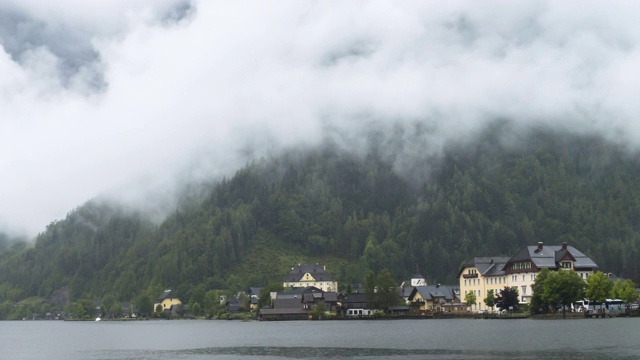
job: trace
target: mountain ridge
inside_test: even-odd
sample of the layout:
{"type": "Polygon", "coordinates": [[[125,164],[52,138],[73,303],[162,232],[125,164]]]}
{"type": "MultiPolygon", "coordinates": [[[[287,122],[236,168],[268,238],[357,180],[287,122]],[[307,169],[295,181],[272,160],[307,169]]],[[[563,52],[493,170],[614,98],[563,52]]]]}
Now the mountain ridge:
{"type": "Polygon", "coordinates": [[[233,176],[211,185],[204,196],[186,200],[160,224],[155,224],[139,212],[92,200],[70,212],[65,219],[51,223],[35,240],[34,246],[19,243],[0,250],[0,303],[11,303],[35,296],[46,299],[59,289],[68,286],[71,300],[111,297],[123,302],[144,294],[152,298],[167,287],[189,300],[202,302],[203,293],[213,288],[233,292],[278,281],[297,262],[324,263],[342,285],[362,283],[367,273],[389,269],[398,282],[409,277],[418,266],[430,282],[454,283],[459,264],[473,256],[505,256],[524,246],[541,241],[549,244],[570,243],[594,259],[600,268],[637,281],[640,271],[638,260],[640,212],[640,164],[629,150],[595,135],[577,135],[545,129],[514,130],[505,122],[485,129],[474,139],[446,145],[440,157],[426,156],[403,174],[394,163],[401,154],[387,156],[374,147],[364,154],[353,154],[327,146],[248,164],[233,176]],[[429,173],[418,182],[415,175],[429,173]]]}

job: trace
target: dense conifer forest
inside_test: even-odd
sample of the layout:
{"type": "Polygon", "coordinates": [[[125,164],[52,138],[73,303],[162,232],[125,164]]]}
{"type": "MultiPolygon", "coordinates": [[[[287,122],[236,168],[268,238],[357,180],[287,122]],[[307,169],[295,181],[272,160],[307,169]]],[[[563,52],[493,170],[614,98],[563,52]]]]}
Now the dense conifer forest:
{"type": "Polygon", "coordinates": [[[65,288],[70,301],[107,298],[125,302],[145,295],[153,299],[169,288],[188,302],[203,302],[204,293],[213,289],[235,292],[251,286],[263,286],[280,280],[295,263],[323,263],[338,280],[345,291],[350,284],[362,284],[368,273],[388,268],[397,282],[409,278],[417,266],[430,283],[455,283],[459,265],[473,256],[509,256],[522,247],[541,241],[551,244],[567,242],[593,258],[602,270],[637,281],[639,276],[640,168],[635,152],[597,136],[579,135],[542,129],[514,130],[502,123],[487,129],[473,139],[447,144],[439,154],[421,157],[409,167],[398,167],[398,156],[389,156],[375,146],[356,154],[328,145],[249,163],[227,179],[207,185],[192,186],[178,207],[161,224],[153,223],[142,213],[94,199],[71,211],[64,220],[54,221],[32,242],[16,241],[0,235],[0,316],[6,317],[16,303],[25,299],[48,299],[65,288]]]}

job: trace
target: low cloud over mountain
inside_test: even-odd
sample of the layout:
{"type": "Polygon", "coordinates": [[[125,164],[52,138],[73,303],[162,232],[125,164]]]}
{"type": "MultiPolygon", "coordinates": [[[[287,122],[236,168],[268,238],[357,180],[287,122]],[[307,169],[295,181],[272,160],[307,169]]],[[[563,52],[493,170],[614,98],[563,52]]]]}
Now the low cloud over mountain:
{"type": "Polygon", "coordinates": [[[148,203],[151,193],[169,193],[179,181],[229,174],[250,159],[298,146],[309,146],[330,139],[338,146],[356,150],[365,144],[362,133],[379,128],[385,143],[391,143],[407,154],[437,153],[446,141],[466,139],[491,120],[509,119],[519,126],[550,126],[583,133],[599,132],[612,141],[637,145],[640,122],[635,120],[639,105],[632,96],[640,92],[640,73],[635,70],[640,58],[640,29],[636,26],[640,5],[618,2],[484,2],[481,7],[470,1],[437,2],[407,1],[394,3],[379,1],[331,2],[301,1],[153,1],[55,1],[20,0],[0,4],[0,167],[4,174],[0,195],[0,228],[33,235],[80,203],[101,193],[116,194],[134,204],[148,203]]]}

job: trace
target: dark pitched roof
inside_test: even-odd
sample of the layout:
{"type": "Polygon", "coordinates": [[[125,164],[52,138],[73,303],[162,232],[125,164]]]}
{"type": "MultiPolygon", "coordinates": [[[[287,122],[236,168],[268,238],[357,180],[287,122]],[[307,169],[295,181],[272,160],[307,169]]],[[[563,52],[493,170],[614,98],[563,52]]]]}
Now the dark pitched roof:
{"type": "Polygon", "coordinates": [[[260,293],[262,289],[262,287],[249,287],[248,295],[260,296],[260,293]]]}
{"type": "Polygon", "coordinates": [[[301,301],[300,299],[293,299],[285,298],[287,299],[276,298],[273,302],[273,308],[276,309],[290,309],[303,308],[304,306],[301,301]]]}
{"type": "Polygon", "coordinates": [[[314,287],[310,286],[312,287],[293,287],[292,286],[291,291],[277,292],[276,294],[276,298],[302,298],[304,294],[322,293],[322,290],[318,288],[314,287]]]}
{"type": "Polygon", "coordinates": [[[317,281],[334,281],[334,278],[325,270],[324,266],[318,265],[308,265],[304,264],[293,268],[285,278],[285,282],[296,282],[300,281],[305,274],[308,273],[317,281]]]}
{"type": "Polygon", "coordinates": [[[593,260],[572,246],[562,245],[550,245],[538,244],[540,245],[528,246],[522,249],[515,255],[509,259],[508,263],[511,263],[530,260],[534,263],[536,267],[541,268],[546,267],[552,269],[556,268],[559,261],[568,255],[575,259],[574,264],[574,268],[581,269],[593,269],[598,267],[593,260]]]}
{"type": "Polygon", "coordinates": [[[339,294],[335,292],[327,292],[325,293],[324,294],[324,301],[327,302],[336,302],[340,301],[339,296],[339,294]]]}
{"type": "Polygon", "coordinates": [[[509,259],[508,257],[474,257],[464,264],[460,269],[457,277],[459,277],[464,269],[468,267],[475,267],[482,276],[497,276],[504,275],[504,268],[506,264],[509,259]]]}
{"type": "Polygon", "coordinates": [[[413,286],[408,286],[406,285],[411,283],[408,281],[404,281],[400,287],[398,287],[398,294],[404,298],[408,298],[409,294],[410,295],[414,288],[413,286]]]}
{"type": "Polygon", "coordinates": [[[304,293],[302,298],[305,303],[311,303],[315,302],[315,298],[313,293],[304,293]]]}
{"type": "Polygon", "coordinates": [[[176,298],[178,297],[174,296],[171,290],[165,290],[163,294],[158,298],[157,297],[156,302],[161,302],[165,299],[171,299],[176,298]]]}
{"type": "Polygon", "coordinates": [[[415,295],[415,293],[419,293],[422,298],[426,300],[431,300],[435,299],[440,298],[451,301],[455,298],[455,296],[451,288],[447,286],[439,285],[432,285],[428,286],[423,286],[415,287],[411,294],[409,298],[413,298],[415,295]]]}
{"type": "Polygon", "coordinates": [[[353,294],[347,294],[343,301],[343,302],[347,304],[350,303],[366,303],[367,299],[366,294],[362,293],[357,293],[353,294]]]}

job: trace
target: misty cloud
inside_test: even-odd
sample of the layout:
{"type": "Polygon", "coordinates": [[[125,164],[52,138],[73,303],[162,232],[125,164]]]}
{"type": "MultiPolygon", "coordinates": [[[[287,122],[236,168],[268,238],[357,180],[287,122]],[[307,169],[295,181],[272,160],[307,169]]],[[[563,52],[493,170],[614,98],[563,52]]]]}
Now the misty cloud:
{"type": "Polygon", "coordinates": [[[33,234],[81,203],[103,192],[133,203],[148,203],[153,192],[169,193],[177,182],[231,174],[252,158],[270,155],[291,147],[312,146],[328,139],[344,149],[358,149],[371,141],[362,132],[379,130],[379,141],[390,149],[399,167],[408,166],[407,157],[435,154],[449,141],[464,139],[476,133],[488,121],[508,118],[520,125],[555,126],[577,132],[601,132],[614,141],[637,145],[640,134],[636,96],[640,89],[639,59],[640,29],[636,25],[640,6],[628,3],[522,1],[517,3],[456,1],[446,2],[407,1],[394,3],[380,1],[326,2],[304,1],[153,1],[56,1],[20,0],[0,4],[0,152],[0,167],[5,175],[0,192],[0,226],[33,234]]]}

